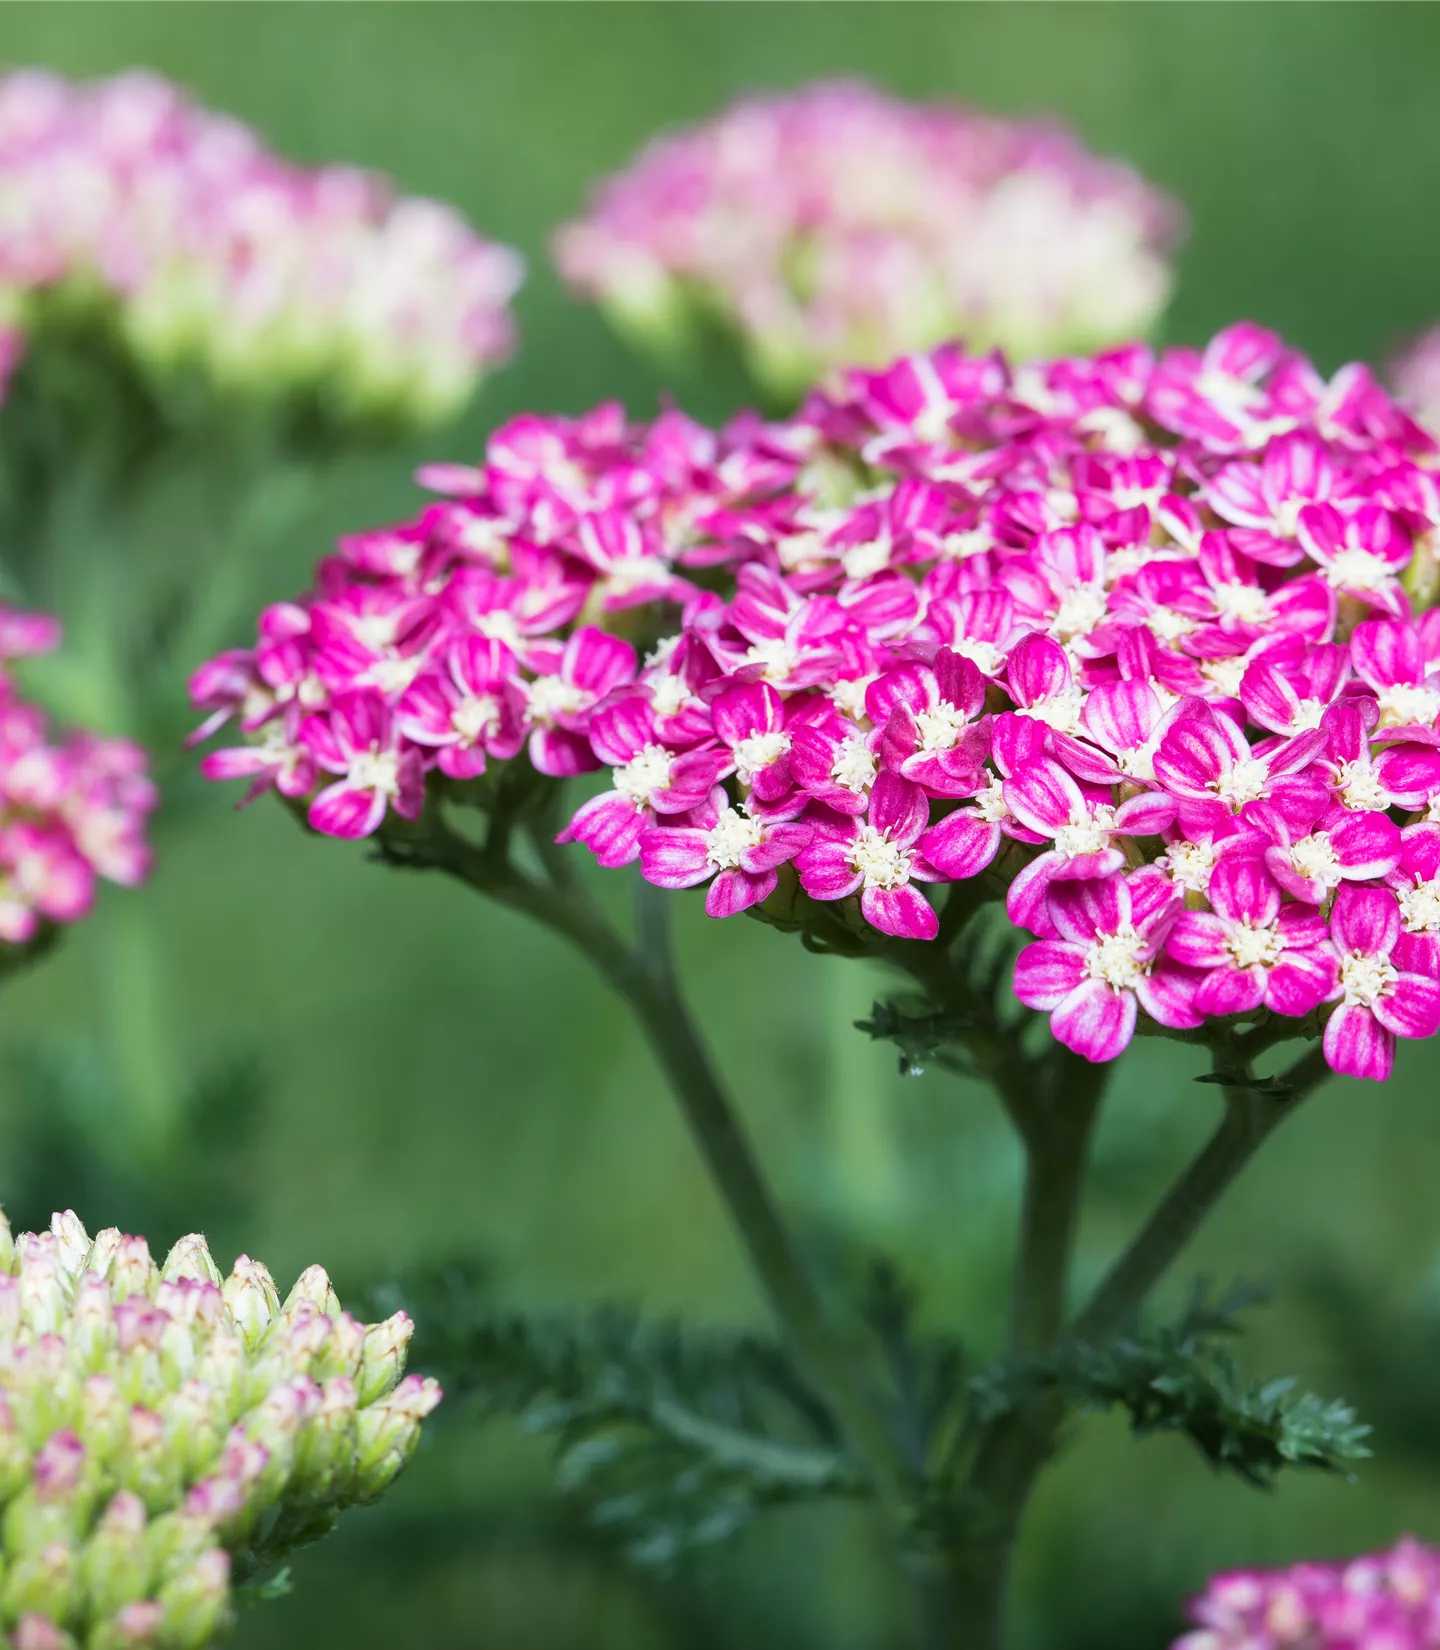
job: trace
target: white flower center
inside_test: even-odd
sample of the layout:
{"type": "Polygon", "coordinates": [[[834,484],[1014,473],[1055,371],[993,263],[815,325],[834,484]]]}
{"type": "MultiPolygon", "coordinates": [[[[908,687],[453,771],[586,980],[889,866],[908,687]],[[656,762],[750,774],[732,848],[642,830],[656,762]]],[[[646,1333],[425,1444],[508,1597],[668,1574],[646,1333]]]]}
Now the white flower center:
{"type": "Polygon", "coordinates": [[[820,534],[812,530],[805,530],[782,538],[777,543],[777,553],[782,569],[787,572],[808,571],[819,565],[824,559],[824,544],[820,534]]]}
{"type": "Polygon", "coordinates": [[[786,637],[762,638],[752,644],[742,662],[748,666],[762,666],[762,679],[773,685],[783,684],[794,671],[799,662],[799,652],[786,637]]]}
{"type": "Polygon", "coordinates": [[[524,647],[524,635],[514,614],[507,609],[497,609],[474,616],[473,627],[480,635],[499,642],[519,656],[524,647]]]}
{"type": "Polygon", "coordinates": [[[1069,588],[1061,599],[1050,627],[1052,632],[1060,639],[1065,640],[1091,631],[1104,620],[1107,610],[1106,598],[1103,591],[1093,586],[1084,585],[1069,588]]]}
{"type": "Polygon", "coordinates": [[[1244,656],[1232,656],[1201,661],[1201,674],[1215,689],[1219,696],[1227,698],[1238,698],[1241,683],[1248,663],[1244,656]]]}
{"type": "Polygon", "coordinates": [[[638,807],[647,801],[652,792],[666,789],[670,783],[672,754],[660,745],[648,744],[630,761],[612,770],[614,788],[638,807]]]}
{"type": "Polygon", "coordinates": [[[1393,571],[1389,564],[1379,557],[1361,548],[1344,548],[1321,570],[1326,580],[1334,587],[1361,591],[1381,588],[1393,579],[1393,571]]]}
{"type": "Polygon", "coordinates": [[[1425,932],[1440,933],[1440,880],[1416,881],[1415,887],[1398,889],[1398,900],[1405,929],[1413,933],[1425,932]]]}
{"type": "Polygon", "coordinates": [[[707,836],[707,861],[717,871],[737,868],[744,853],[759,846],[764,840],[765,831],[762,822],[749,818],[728,805],[721,813],[707,836]]]}
{"type": "Polygon", "coordinates": [[[538,676],[528,687],[528,717],[535,726],[552,726],[558,717],[565,714],[575,715],[583,711],[590,702],[590,696],[582,689],[558,676],[538,676]]]}
{"type": "Polygon", "coordinates": [[[1073,685],[1052,696],[1041,700],[1027,707],[1017,707],[1018,713],[1043,722],[1058,731],[1074,733],[1078,731],[1080,713],[1083,707],[1083,698],[1080,687],[1073,685]]]}
{"type": "Polygon", "coordinates": [[[1003,781],[996,776],[990,780],[985,790],[975,797],[976,811],[981,819],[987,823],[996,824],[1009,817],[1010,811],[1003,795],[1003,781]]]}
{"type": "Polygon", "coordinates": [[[1328,835],[1321,833],[1307,836],[1294,844],[1290,852],[1291,865],[1298,874],[1308,879],[1318,881],[1328,889],[1337,886],[1342,879],[1341,867],[1328,835]]]}
{"type": "Polygon", "coordinates": [[[358,753],[351,759],[348,780],[356,789],[375,791],[388,796],[397,794],[399,786],[399,755],[392,751],[373,750],[358,753]]]}
{"type": "Polygon", "coordinates": [[[1426,726],[1433,724],[1440,709],[1440,692],[1424,684],[1396,684],[1379,690],[1380,720],[1383,725],[1396,726],[1426,726]]]}
{"type": "Polygon", "coordinates": [[[1253,757],[1244,757],[1239,759],[1229,771],[1218,778],[1213,787],[1218,798],[1236,808],[1248,802],[1260,799],[1266,794],[1269,780],[1268,768],[1263,760],[1253,757]]]}
{"type": "Polygon", "coordinates": [[[986,676],[997,676],[1004,666],[1005,655],[992,641],[978,638],[961,638],[950,644],[954,652],[969,659],[986,676]]]}
{"type": "Polygon", "coordinates": [[[784,731],[777,730],[753,734],[737,742],[733,749],[737,772],[741,780],[748,784],[758,772],[776,762],[788,752],[791,743],[790,736],[784,731]]]}
{"type": "Polygon", "coordinates": [[[1197,620],[1168,607],[1161,607],[1152,611],[1147,617],[1147,627],[1163,641],[1174,641],[1188,634],[1197,627],[1197,620]]]}
{"type": "Polygon", "coordinates": [[[1238,969],[1248,969],[1256,965],[1271,966],[1278,962],[1285,948],[1284,941],[1275,927],[1255,928],[1245,921],[1231,926],[1227,936],[1227,945],[1238,969]]]}
{"type": "Polygon", "coordinates": [[[841,787],[857,795],[861,794],[873,784],[877,771],[877,764],[863,737],[855,735],[848,738],[837,753],[830,774],[831,779],[841,787]]]}
{"type": "Polygon", "coordinates": [[[1182,840],[1172,844],[1158,863],[1165,869],[1176,884],[1188,890],[1202,894],[1206,892],[1217,858],[1215,843],[1209,840],[1193,841],[1182,840]]]}
{"type": "Polygon", "coordinates": [[[1222,618],[1229,618],[1243,624],[1257,625],[1266,623],[1271,616],[1270,599],[1260,587],[1240,583],[1226,582],[1215,587],[1212,593],[1213,604],[1222,618]]]}
{"type": "Polygon", "coordinates": [[[978,527],[949,532],[939,539],[936,547],[938,560],[961,561],[993,549],[994,539],[988,528],[978,527]]]}
{"type": "Polygon", "coordinates": [[[1133,989],[1147,975],[1149,964],[1141,959],[1144,943],[1131,926],[1126,925],[1113,935],[1098,935],[1087,951],[1084,961],[1085,973],[1091,978],[1101,980],[1118,990],[1133,989]]]}
{"type": "Polygon", "coordinates": [[[1111,835],[1115,828],[1115,810],[1106,804],[1097,807],[1094,814],[1071,822],[1057,830],[1054,839],[1057,851],[1071,857],[1101,852],[1110,846],[1111,835]]]}
{"type": "Polygon", "coordinates": [[[830,691],[829,698],[844,715],[857,722],[864,720],[866,716],[865,696],[869,686],[878,678],[874,673],[860,678],[837,682],[830,691]]]}
{"type": "Polygon", "coordinates": [[[459,544],[467,551],[499,567],[508,567],[509,561],[506,525],[494,518],[474,517],[466,521],[457,535],[459,544]]]}
{"type": "Polygon", "coordinates": [[[495,731],[499,723],[500,705],[494,696],[487,694],[476,697],[467,697],[461,700],[452,713],[452,725],[464,741],[474,744],[495,731]]]}
{"type": "Polygon", "coordinates": [[[1265,394],[1256,385],[1218,369],[1207,369],[1198,373],[1194,381],[1195,391],[1228,418],[1241,423],[1249,422],[1249,414],[1265,405],[1265,394]]]}
{"type": "Polygon", "coordinates": [[[848,850],[851,867],[863,876],[866,886],[887,890],[899,888],[908,882],[913,858],[912,851],[889,840],[888,835],[865,823],[848,850]]]}
{"type": "Polygon", "coordinates": [[[395,656],[378,659],[366,673],[368,680],[384,694],[390,696],[401,694],[409,687],[419,673],[424,663],[424,657],[418,654],[408,657],[395,656]]]}
{"type": "Polygon", "coordinates": [[[968,722],[964,711],[949,701],[942,700],[933,708],[916,713],[916,721],[922,747],[927,752],[952,749],[968,722]]]}
{"type": "Polygon", "coordinates": [[[356,616],[350,620],[351,630],[357,641],[371,651],[379,652],[394,644],[397,626],[396,616],[391,614],[371,614],[356,616]]]}
{"type": "Polygon", "coordinates": [[[663,717],[673,717],[679,714],[690,699],[689,689],[681,678],[671,675],[662,675],[651,682],[651,702],[656,715],[663,717]]]}
{"type": "Polygon", "coordinates": [[[844,551],[842,561],[845,574],[852,579],[863,579],[879,573],[889,566],[893,548],[889,535],[884,535],[874,540],[851,546],[844,551]]]}
{"type": "Polygon", "coordinates": [[[1375,771],[1367,761],[1358,759],[1341,764],[1337,772],[1336,785],[1347,808],[1359,811],[1385,811],[1392,803],[1391,795],[1384,787],[1375,771]]]}
{"type": "Polygon", "coordinates": [[[1341,983],[1346,1003],[1372,1007],[1376,1001],[1390,992],[1398,980],[1398,972],[1385,957],[1356,952],[1341,958],[1341,983]]]}

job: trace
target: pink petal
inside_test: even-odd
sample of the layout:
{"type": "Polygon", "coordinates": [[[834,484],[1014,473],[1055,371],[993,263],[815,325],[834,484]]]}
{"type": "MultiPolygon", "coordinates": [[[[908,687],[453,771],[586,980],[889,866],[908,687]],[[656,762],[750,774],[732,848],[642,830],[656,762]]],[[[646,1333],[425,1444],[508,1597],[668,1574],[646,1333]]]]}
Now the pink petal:
{"type": "Polygon", "coordinates": [[[1085,980],[1084,949],[1064,941],[1040,940],[1025,946],[1017,956],[1014,972],[1014,991],[1020,1002],[1031,1008],[1048,1011],[1056,1007],[1085,980]]]}
{"type": "Polygon", "coordinates": [[[1182,911],[1166,938],[1166,952],[1180,962],[1194,967],[1215,969],[1233,965],[1228,945],[1228,924],[1213,912],[1182,911]]]}
{"type": "Polygon", "coordinates": [[[1195,1008],[1201,1015],[1218,1017],[1253,1010],[1265,1000],[1266,971],[1258,966],[1243,970],[1233,965],[1218,967],[1209,972],[1195,992],[1193,1002],[1195,1008]]]}
{"type": "Polygon", "coordinates": [[[308,815],[310,825],[318,832],[340,838],[357,839],[373,834],[383,820],[386,808],[384,793],[373,790],[357,790],[343,780],[321,791],[311,804],[308,815]]]}
{"type": "Polygon", "coordinates": [[[1316,949],[1287,951],[1278,963],[1268,971],[1265,1001],[1273,1011],[1281,1015],[1299,1017],[1311,1012],[1328,998],[1335,984],[1338,968],[1333,954],[1316,949]]]}
{"type": "Polygon", "coordinates": [[[1132,918],[1132,905],[1130,893],[1123,876],[1117,875],[1103,879],[1052,883],[1049,894],[1049,914],[1062,938],[1086,945],[1099,934],[1113,934],[1132,918]]]}
{"type": "Polygon", "coordinates": [[[707,892],[705,907],[707,915],[713,918],[722,918],[738,914],[761,902],[773,892],[778,882],[778,874],[774,871],[753,875],[737,869],[721,871],[711,884],[707,892]]]}
{"type": "Polygon", "coordinates": [[[619,792],[611,790],[600,794],[584,804],[573,816],[569,829],[571,838],[589,846],[602,868],[614,869],[633,862],[640,854],[641,837],[650,823],[645,813],[619,792]]]}
{"type": "Polygon", "coordinates": [[[1137,1014],[1135,995],[1129,991],[1118,992],[1102,981],[1088,979],[1070,993],[1054,1010],[1050,1022],[1053,1035],[1072,1051],[1093,1062],[1108,1061],[1118,1056],[1132,1040],[1137,1014]]]}
{"type": "Polygon", "coordinates": [[[1385,1029],[1400,1037],[1425,1038],[1433,1036],[1440,1027],[1440,983],[1419,974],[1401,973],[1392,990],[1375,1001],[1372,1012],[1385,1029]]]}
{"type": "Polygon", "coordinates": [[[1022,769],[1005,780],[1003,792],[1006,804],[1020,821],[1043,835],[1052,836],[1064,825],[1084,819],[1087,813],[1084,796],[1074,779],[1055,762],[1048,760],[1022,769]]]}
{"type": "Polygon", "coordinates": [[[1149,1016],[1159,1024],[1176,1029],[1190,1029],[1202,1024],[1206,1015],[1196,1006],[1195,996],[1203,975],[1177,964],[1162,960],[1136,985],[1136,995],[1149,1016]]]}
{"type": "Polygon", "coordinates": [[[861,887],[864,877],[850,865],[849,840],[839,841],[817,836],[797,858],[795,864],[805,892],[814,899],[831,900],[847,897],[861,887]]]}
{"type": "Polygon", "coordinates": [[[932,940],[938,932],[938,917],[934,910],[917,889],[907,884],[891,890],[867,888],[861,896],[861,912],[872,927],[895,937],[922,940],[932,940]]]}
{"type": "Polygon", "coordinates": [[[871,792],[868,816],[870,824],[880,831],[887,832],[892,841],[907,846],[916,841],[928,824],[930,804],[921,787],[886,770],[878,775],[871,792]]]}
{"type": "Polygon", "coordinates": [[[958,809],[925,832],[919,843],[920,852],[944,876],[953,880],[962,880],[978,874],[991,864],[1000,848],[1002,837],[999,824],[985,821],[974,810],[958,809]]]}
{"type": "Polygon", "coordinates": [[[1400,915],[1394,895],[1387,890],[1362,888],[1344,884],[1337,892],[1331,914],[1331,932],[1340,951],[1369,956],[1387,956],[1400,936],[1400,915]]]}
{"type": "Polygon", "coordinates": [[[1326,1025],[1323,1041],[1324,1056],[1331,1068],[1338,1073],[1364,1079],[1383,1080],[1388,1079],[1393,1066],[1395,1043],[1393,1035],[1382,1027],[1370,1010],[1358,1004],[1342,1004],[1331,1015],[1326,1025]]]}
{"type": "MultiPolygon", "coordinates": [[[[679,889],[692,887],[704,881],[712,872],[707,852],[707,832],[699,829],[676,827],[652,827],[641,831],[638,841],[642,875],[648,882],[664,888],[679,889]]],[[[586,840],[576,832],[577,839],[586,840]]]]}

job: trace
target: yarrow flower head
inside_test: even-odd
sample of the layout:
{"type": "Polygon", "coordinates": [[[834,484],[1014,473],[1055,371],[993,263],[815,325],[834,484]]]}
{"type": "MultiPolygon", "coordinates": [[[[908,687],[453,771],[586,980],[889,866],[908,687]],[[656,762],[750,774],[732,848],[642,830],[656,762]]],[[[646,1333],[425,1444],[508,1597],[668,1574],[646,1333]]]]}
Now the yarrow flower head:
{"type": "Polygon", "coordinates": [[[797,394],[828,366],[885,360],[957,336],[980,348],[998,345],[1022,357],[1097,347],[1148,329],[1169,296],[1169,255],[1181,226],[1177,208],[1126,166],[1098,159],[1054,127],[991,118],[954,105],[908,105],[861,83],[835,82],[739,101],[707,123],[662,136],[598,189],[586,215],[562,229],[555,244],[560,271],[578,294],[601,303],[623,329],[672,354],[702,325],[717,320],[738,336],[756,380],[782,395],[797,394]]]}
{"type": "Polygon", "coordinates": [[[1271,332],[1242,323],[1197,350],[1132,347],[1016,367],[948,345],[877,371],[854,369],[779,424],[748,415],[713,433],[672,410],[644,426],[605,406],[580,419],[521,418],[495,434],[480,465],[421,472],[440,496],[414,520],[342,540],[307,597],[263,613],[256,645],[204,665],[191,685],[208,734],[233,717],[247,740],[205,757],[205,772],[278,789],[323,833],[404,833],[434,797],[494,806],[504,784],[609,773],[560,834],[666,888],[704,887],[712,916],[745,912],[871,949],[937,937],[953,883],[1005,902],[1011,921],[1034,937],[1016,963],[1015,989],[1079,1055],[1106,1061],[1146,1022],[1185,1032],[1223,1016],[1289,1016],[1341,1073],[1385,1077],[1398,1039],[1440,1029],[1440,609],[1434,609],[1440,449],[1359,365],[1326,379],[1271,332]]]}
{"type": "Polygon", "coordinates": [[[478,237],[451,208],[431,200],[395,198],[381,180],[349,167],[298,168],[270,153],[242,123],[199,108],[168,82],[140,72],[92,83],[71,83],[45,72],[25,71],[0,78],[0,315],[4,318],[6,366],[47,331],[93,325],[147,377],[164,384],[180,375],[197,376],[215,392],[303,404],[328,421],[434,422],[459,410],[483,373],[508,353],[513,333],[507,307],[523,272],[516,253],[478,237]]]}
{"type": "Polygon", "coordinates": [[[1407,1536],[1387,1552],[1338,1563],[1307,1562],[1276,1571],[1233,1571],[1216,1576],[1189,1608],[1196,1629],[1178,1640],[1173,1650],[1432,1650],[1440,1641],[1440,1553],[1407,1536]]]}
{"type": "Polygon", "coordinates": [[[242,1255],[222,1278],[201,1236],[183,1237],[157,1267],[144,1240],[108,1228],[91,1239],[74,1213],[56,1214],[48,1231],[14,1237],[0,1216],[0,1503],[3,1507],[4,1584],[0,1591],[0,1618],[14,1650],[200,1649],[221,1637],[231,1618],[231,1584],[267,1569],[293,1548],[324,1533],[345,1507],[378,1499],[414,1451],[422,1421],[441,1399],[435,1381],[402,1374],[411,1325],[404,1313],[367,1327],[343,1311],[322,1268],[305,1271],[282,1304],[267,1268],[242,1255]]]}
{"type": "Polygon", "coordinates": [[[60,641],[60,628],[53,619],[0,605],[0,949],[13,961],[60,925],[75,922],[91,911],[99,878],[132,887],[147,876],[151,855],[145,838],[146,822],[158,799],[142,749],[126,740],[75,732],[52,744],[43,712],[21,697],[7,667],[12,660],[52,651],[60,641]]]}

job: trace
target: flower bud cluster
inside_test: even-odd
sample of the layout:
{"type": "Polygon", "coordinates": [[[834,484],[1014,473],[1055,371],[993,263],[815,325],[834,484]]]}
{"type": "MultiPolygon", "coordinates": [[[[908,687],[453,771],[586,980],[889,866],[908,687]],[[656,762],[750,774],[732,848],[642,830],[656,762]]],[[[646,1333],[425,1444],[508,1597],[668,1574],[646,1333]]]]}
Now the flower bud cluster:
{"type": "Polygon", "coordinates": [[[663,136],[598,190],[587,214],[560,231],[555,250],[561,272],[578,293],[603,304],[619,325],[653,347],[673,352],[716,317],[737,334],[757,380],[782,394],[798,393],[827,366],[883,360],[954,337],[1028,356],[1094,348],[1149,329],[1169,295],[1169,255],[1181,224],[1177,208],[1126,166],[1092,157],[1068,134],[1051,126],[993,119],[951,104],[908,105],[863,84],[837,82],[738,102],[707,123],[663,136]]]}
{"type": "Polygon", "coordinates": [[[140,72],[80,85],[29,70],[0,79],[0,306],[10,330],[5,354],[12,359],[22,338],[94,313],[145,375],[163,381],[178,372],[197,374],[221,393],[312,400],[328,418],[432,422],[459,410],[483,372],[509,352],[512,330],[507,307],[523,273],[516,253],[479,238],[449,206],[421,199],[395,199],[378,179],[345,166],[303,170],[274,157],[240,122],[200,109],[166,81],[140,72]]]}
{"type": "Polygon", "coordinates": [[[142,749],[126,740],[74,732],[51,744],[43,711],[20,696],[5,667],[11,660],[52,651],[60,641],[59,623],[47,616],[22,612],[0,602],[0,944],[20,947],[36,939],[47,925],[71,923],[85,916],[93,905],[97,877],[131,887],[146,878],[150,863],[145,824],[158,799],[142,749]]]}
{"type": "Polygon", "coordinates": [[[1397,1037],[1429,1037],[1440,1025],[1440,642],[1437,444],[1357,365],[1326,379],[1272,333],[1241,323],[1198,350],[1129,348],[1019,367],[947,346],[876,372],[854,370],[783,424],[743,417],[716,435],[672,411],[638,428],[609,406],[578,420],[522,418],[496,433],[479,468],[433,467],[421,479],[447,494],[412,521],[343,540],[307,599],[266,610],[257,647],[221,656],[192,679],[207,733],[237,713],[252,742],[207,756],[204,771],[303,800],[318,832],[360,837],[483,774],[519,757],[549,777],[608,768],[609,784],[576,812],[565,835],[669,888],[706,885],[709,914],[834,910],[861,937],[929,941],[939,930],[934,888],[984,875],[1034,940],[1017,959],[1015,990],[1080,1055],[1106,1061],[1127,1046],[1140,1015],[1181,1032],[1230,1015],[1326,1016],[1325,1053],[1336,1071],[1387,1075],[1397,1037]],[[642,662],[629,635],[661,636],[642,662]]]}
{"type": "Polygon", "coordinates": [[[1197,1629],[1178,1640],[1173,1650],[1433,1650],[1440,1642],[1440,1553],[1406,1537],[1390,1551],[1337,1564],[1306,1562],[1278,1571],[1232,1571],[1215,1577],[1189,1608],[1197,1629]]]}
{"type": "Polygon", "coordinates": [[[412,1325],[403,1313],[368,1328],[343,1311],[322,1268],[305,1271],[282,1305],[268,1270],[243,1256],[223,1279],[200,1236],[183,1237],[157,1267],[143,1239],[106,1229],[91,1239],[74,1213],[56,1214],[47,1233],[12,1236],[0,1218],[0,1622],[16,1650],[196,1650],[215,1641],[231,1619],[231,1585],[326,1531],[342,1508],[378,1498],[413,1453],[421,1423],[441,1398],[434,1380],[401,1376],[412,1325]]]}

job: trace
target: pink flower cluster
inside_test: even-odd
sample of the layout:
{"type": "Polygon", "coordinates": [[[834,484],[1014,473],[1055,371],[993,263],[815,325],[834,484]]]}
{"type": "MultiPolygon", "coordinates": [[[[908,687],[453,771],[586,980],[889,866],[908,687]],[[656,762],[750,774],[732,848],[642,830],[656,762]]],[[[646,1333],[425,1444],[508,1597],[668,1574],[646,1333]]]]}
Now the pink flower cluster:
{"type": "Polygon", "coordinates": [[[660,137],[597,191],[587,215],[561,229],[556,259],[569,284],[649,345],[674,351],[704,319],[718,317],[737,332],[757,379],[782,393],[799,393],[830,365],[884,361],[956,336],[1024,356],[1094,348],[1148,330],[1169,296],[1168,256],[1181,227],[1179,210],[1129,168],[1093,157],[1068,134],[1051,126],[994,119],[952,104],[908,105],[863,84],[824,81],[793,92],[741,100],[707,123],[660,137]]]}
{"type": "Polygon", "coordinates": [[[128,886],[141,882],[149,871],[150,856],[145,837],[146,820],[157,799],[142,750],[127,741],[83,733],[68,734],[58,745],[48,742],[45,714],[21,697],[4,666],[11,660],[50,651],[59,643],[59,625],[47,616],[23,613],[0,603],[0,944],[20,947],[33,939],[44,924],[66,924],[84,917],[93,905],[97,877],[128,886]]]}
{"type": "Polygon", "coordinates": [[[1440,1553],[1406,1537],[1390,1551],[1340,1564],[1305,1562],[1281,1571],[1232,1571],[1216,1577],[1189,1608],[1197,1629],[1178,1640],[1173,1650],[1431,1650],[1440,1645],[1440,1553]]]}
{"type": "Polygon", "coordinates": [[[556,779],[604,767],[609,781],[576,812],[564,836],[669,888],[708,884],[706,910],[723,917],[764,902],[783,880],[863,931],[925,942],[939,926],[928,888],[987,874],[1033,942],[1018,957],[1015,990],[1082,1056],[1107,1061],[1127,1046],[1140,1013],[1180,1031],[1229,1014],[1327,1015],[1324,1051],[1335,1070],[1375,1078],[1389,1073],[1396,1037],[1429,1037],[1440,1025],[1440,611],[1418,611],[1411,591],[1433,591],[1440,512],[1436,444],[1356,365],[1327,380],[1270,332],[1242,323],[1199,350],[1137,347],[1022,367],[947,347],[876,372],[855,370],[784,424],[742,417],[717,435],[672,410],[639,427],[608,406],[577,420],[523,417],[496,433],[480,467],[436,466],[421,477],[444,495],[412,521],[342,540],[307,599],[266,610],[256,646],[212,660],[192,680],[206,735],[237,713],[250,742],[206,757],[205,773],[306,799],[315,829],[352,838],[423,810],[428,787],[484,799],[488,767],[520,758],[556,779]]]}
{"type": "Polygon", "coordinates": [[[1428,330],[1415,339],[1393,365],[1390,377],[1397,397],[1414,412],[1415,416],[1432,431],[1440,431],[1440,325],[1428,330]]]}
{"type": "Polygon", "coordinates": [[[0,315],[15,337],[100,303],[141,366],[161,375],[177,367],[196,369],[223,390],[314,394],[334,416],[382,414],[426,421],[446,416],[465,401],[482,372],[509,352],[512,330],[507,307],[523,272],[517,254],[480,238],[446,205],[419,199],[394,199],[380,180],[349,167],[298,168],[269,153],[251,131],[229,117],[208,113],[160,78],[138,72],[84,85],[29,70],[0,78],[0,315]]]}

